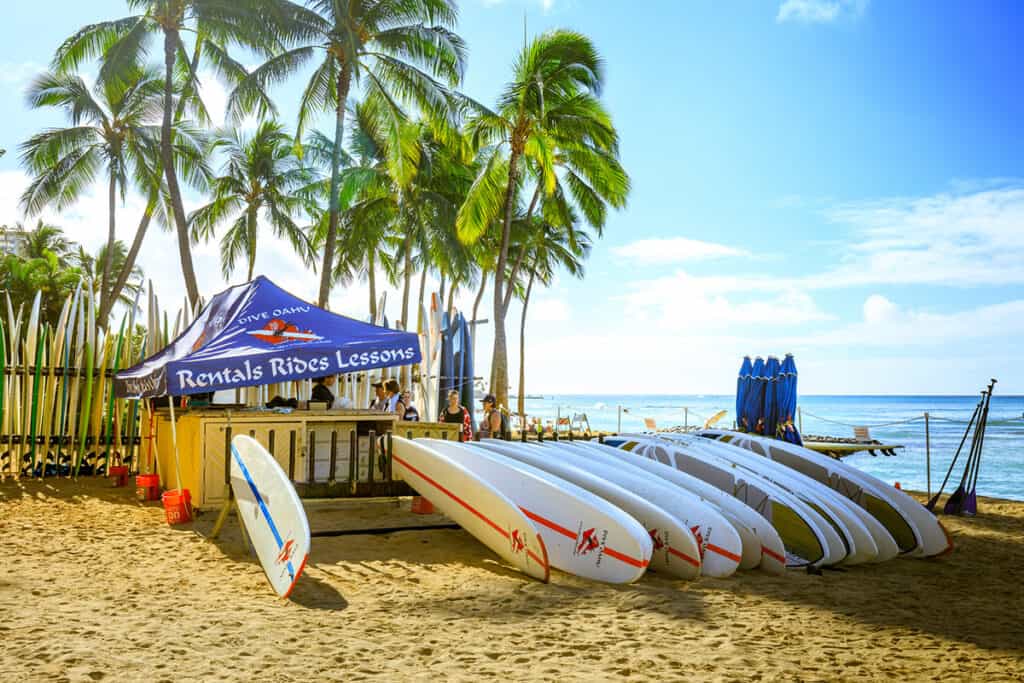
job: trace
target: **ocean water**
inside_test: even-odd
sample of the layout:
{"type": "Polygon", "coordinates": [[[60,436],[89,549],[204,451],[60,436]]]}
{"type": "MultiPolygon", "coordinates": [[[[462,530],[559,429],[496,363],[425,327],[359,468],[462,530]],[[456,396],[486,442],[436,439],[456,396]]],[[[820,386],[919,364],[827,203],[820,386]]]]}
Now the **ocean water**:
{"type": "MultiPolygon", "coordinates": [[[[863,453],[845,457],[845,461],[891,484],[898,481],[903,488],[926,491],[928,485],[924,413],[929,412],[931,491],[936,492],[947,471],[980,396],[801,396],[799,404],[803,414],[803,433],[841,437],[853,437],[852,425],[868,425],[873,439],[906,446],[893,457],[863,453]]],[[[700,424],[720,410],[729,411],[718,424],[730,428],[735,418],[735,397],[722,395],[664,395],[652,396],[618,395],[547,395],[542,398],[527,398],[525,405],[527,415],[553,421],[557,418],[585,414],[592,429],[618,430],[621,406],[621,430],[633,432],[645,431],[644,417],[653,419],[659,428],[688,424],[700,424]]],[[[1024,500],[1024,396],[998,396],[998,389],[991,402],[977,487],[978,495],[1024,500]]],[[[970,444],[969,438],[944,490],[949,494],[959,485],[970,444]]]]}

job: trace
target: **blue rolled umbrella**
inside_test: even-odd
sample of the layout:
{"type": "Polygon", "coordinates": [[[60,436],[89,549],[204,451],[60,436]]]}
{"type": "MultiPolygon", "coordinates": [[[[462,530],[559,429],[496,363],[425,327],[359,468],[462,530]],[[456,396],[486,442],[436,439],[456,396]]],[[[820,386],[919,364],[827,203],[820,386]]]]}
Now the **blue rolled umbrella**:
{"type": "Polygon", "coordinates": [[[750,383],[745,399],[744,408],[744,418],[748,427],[748,431],[754,433],[762,433],[763,424],[762,419],[763,401],[765,385],[764,377],[765,361],[760,357],[756,357],[752,367],[750,383]]]}
{"type": "Polygon", "coordinates": [[[460,390],[462,403],[469,411],[471,420],[471,424],[475,425],[474,416],[474,361],[473,354],[472,333],[469,325],[463,316],[461,329],[463,341],[463,383],[460,390]]]}
{"type": "Polygon", "coordinates": [[[738,429],[745,432],[749,430],[745,420],[744,410],[746,395],[749,390],[751,379],[752,363],[749,356],[744,356],[738,376],[737,380],[736,403],[736,420],[738,429]]]}
{"type": "Polygon", "coordinates": [[[778,406],[776,398],[776,393],[781,365],[777,357],[769,356],[765,364],[765,388],[763,402],[763,435],[774,438],[776,434],[776,425],[778,421],[778,406]]]}
{"type": "Polygon", "coordinates": [[[802,439],[794,422],[796,413],[797,401],[797,371],[793,354],[786,354],[780,370],[780,379],[777,386],[779,421],[778,430],[784,440],[802,446],[802,439]]]}

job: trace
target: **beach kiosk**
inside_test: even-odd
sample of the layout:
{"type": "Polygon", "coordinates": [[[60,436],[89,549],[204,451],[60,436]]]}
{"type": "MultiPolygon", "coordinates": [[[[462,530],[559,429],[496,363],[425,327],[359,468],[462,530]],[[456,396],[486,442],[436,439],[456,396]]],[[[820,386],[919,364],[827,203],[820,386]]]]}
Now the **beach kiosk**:
{"type": "Polygon", "coordinates": [[[413,333],[376,326],[323,310],[283,290],[262,276],[217,294],[178,338],[154,355],[115,376],[115,393],[119,398],[146,399],[169,396],[166,408],[155,409],[152,433],[158,471],[165,489],[189,488],[194,506],[205,507],[220,505],[227,494],[229,444],[233,435],[248,434],[267,447],[303,497],[413,495],[405,483],[391,479],[388,434],[458,438],[454,424],[397,422],[394,414],[365,410],[314,410],[213,405],[183,410],[181,400],[191,395],[265,385],[277,388],[324,375],[355,373],[416,364],[421,360],[420,339],[413,333]]]}

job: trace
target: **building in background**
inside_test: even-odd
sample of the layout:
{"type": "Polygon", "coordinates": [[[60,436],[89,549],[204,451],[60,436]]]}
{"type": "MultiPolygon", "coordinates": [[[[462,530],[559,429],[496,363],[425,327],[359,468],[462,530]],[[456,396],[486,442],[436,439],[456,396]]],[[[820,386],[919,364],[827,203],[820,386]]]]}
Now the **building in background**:
{"type": "Polygon", "coordinates": [[[17,228],[11,228],[7,226],[0,226],[0,254],[20,254],[24,252],[24,248],[27,240],[27,236],[25,231],[17,228]]]}

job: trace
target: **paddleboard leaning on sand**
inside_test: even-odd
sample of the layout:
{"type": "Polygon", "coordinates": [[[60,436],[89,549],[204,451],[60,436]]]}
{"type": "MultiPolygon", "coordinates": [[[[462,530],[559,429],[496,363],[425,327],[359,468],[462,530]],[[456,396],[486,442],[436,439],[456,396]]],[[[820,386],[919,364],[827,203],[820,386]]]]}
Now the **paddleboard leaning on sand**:
{"type": "MultiPolygon", "coordinates": [[[[748,434],[735,434],[743,438],[736,444],[758,453],[757,444],[762,447],[761,454],[795,469],[824,483],[862,506],[877,519],[891,534],[903,552],[915,556],[929,556],[940,555],[952,549],[952,542],[940,523],[926,508],[904,492],[851,465],[797,445],[748,434]]],[[[705,430],[700,434],[721,440],[734,435],[722,430],[705,430]]]]}
{"type": "Polygon", "coordinates": [[[422,495],[428,498],[434,506],[510,564],[529,576],[544,582],[549,581],[549,563],[546,545],[537,527],[516,504],[496,488],[473,472],[425,444],[425,440],[413,441],[395,435],[392,440],[394,473],[422,495]]]}
{"type": "Polygon", "coordinates": [[[785,547],[781,538],[769,521],[755,511],[730,495],[707,483],[669,465],[667,455],[662,458],[637,457],[640,453],[632,453],[594,442],[582,441],[575,443],[594,452],[613,458],[621,464],[625,463],[644,470],[665,480],[680,488],[691,492],[714,504],[738,532],[743,543],[743,559],[740,564],[741,569],[759,568],[770,573],[782,573],[786,566],[785,547]]]}
{"type": "Polygon", "coordinates": [[[611,583],[632,583],[641,577],[649,565],[653,549],[653,543],[645,528],[636,520],[616,506],[580,487],[526,464],[472,445],[438,440],[424,440],[432,450],[436,450],[489,483],[517,504],[520,508],[544,532],[551,566],[581,577],[611,583]]]}
{"type": "Polygon", "coordinates": [[[686,579],[695,579],[701,572],[700,550],[695,536],[686,524],[635,493],[592,473],[558,459],[554,459],[537,447],[494,440],[484,440],[477,446],[499,453],[547,472],[579,486],[617,506],[642,524],[648,531],[653,543],[652,556],[649,569],[686,579]]]}
{"type": "Polygon", "coordinates": [[[278,463],[257,441],[246,435],[237,435],[231,441],[230,483],[238,506],[240,519],[249,537],[251,544],[272,587],[279,596],[287,598],[301,575],[308,559],[310,544],[310,532],[304,508],[292,484],[278,463]]]}

